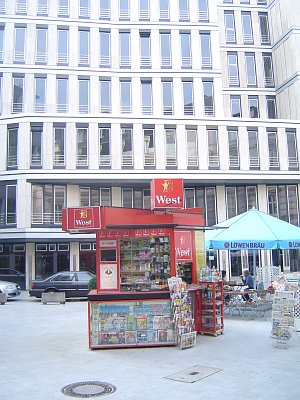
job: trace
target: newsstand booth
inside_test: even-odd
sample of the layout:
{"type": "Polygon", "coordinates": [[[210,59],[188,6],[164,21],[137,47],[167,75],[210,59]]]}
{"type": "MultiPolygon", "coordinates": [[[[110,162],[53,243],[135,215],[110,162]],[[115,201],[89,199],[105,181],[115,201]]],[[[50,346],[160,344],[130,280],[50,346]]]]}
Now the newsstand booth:
{"type": "Polygon", "coordinates": [[[197,272],[194,230],[204,226],[201,208],[185,209],[178,207],[161,210],[129,209],[120,207],[88,207],[86,208],[67,208],[63,210],[63,230],[71,232],[87,232],[96,233],[96,289],[89,292],[88,299],[89,321],[89,345],[90,349],[119,347],[170,346],[177,344],[172,326],[172,314],[168,284],[168,278],[176,275],[176,266],[181,258],[186,259],[187,254],[193,254],[191,273],[192,277],[192,283],[197,283],[197,272]]]}

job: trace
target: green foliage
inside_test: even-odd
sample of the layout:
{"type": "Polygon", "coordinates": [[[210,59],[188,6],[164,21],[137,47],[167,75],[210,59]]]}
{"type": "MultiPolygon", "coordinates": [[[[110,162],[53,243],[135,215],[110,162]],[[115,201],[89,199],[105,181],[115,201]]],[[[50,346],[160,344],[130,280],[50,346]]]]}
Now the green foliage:
{"type": "Polygon", "coordinates": [[[94,278],[91,278],[90,282],[89,280],[88,289],[91,290],[96,289],[96,277],[92,277],[94,278]]]}

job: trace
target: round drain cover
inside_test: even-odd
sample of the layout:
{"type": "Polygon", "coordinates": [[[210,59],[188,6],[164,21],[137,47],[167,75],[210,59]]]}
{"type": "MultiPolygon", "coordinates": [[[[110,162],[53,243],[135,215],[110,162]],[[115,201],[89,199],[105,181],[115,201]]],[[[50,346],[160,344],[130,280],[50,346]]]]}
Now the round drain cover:
{"type": "Polygon", "coordinates": [[[61,389],[62,393],[68,396],[80,398],[88,398],[110,394],[116,391],[116,387],[113,385],[105,382],[93,381],[89,381],[85,382],[81,382],[70,384],[61,389]]]}

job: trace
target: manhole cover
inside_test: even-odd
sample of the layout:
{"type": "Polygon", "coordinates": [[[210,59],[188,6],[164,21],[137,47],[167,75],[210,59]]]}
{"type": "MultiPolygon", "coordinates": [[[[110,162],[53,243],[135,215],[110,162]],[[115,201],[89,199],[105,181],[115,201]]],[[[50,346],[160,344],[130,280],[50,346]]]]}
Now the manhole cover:
{"type": "Polygon", "coordinates": [[[68,396],[80,398],[88,398],[110,394],[116,391],[116,387],[113,385],[105,382],[91,381],[81,382],[70,384],[61,389],[62,393],[68,396]]]}

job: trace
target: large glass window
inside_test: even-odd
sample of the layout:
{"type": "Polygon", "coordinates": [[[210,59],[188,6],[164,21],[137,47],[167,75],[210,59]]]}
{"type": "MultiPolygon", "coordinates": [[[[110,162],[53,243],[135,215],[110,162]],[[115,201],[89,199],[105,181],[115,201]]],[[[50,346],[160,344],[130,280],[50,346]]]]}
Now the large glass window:
{"type": "Polygon", "coordinates": [[[191,168],[194,168],[198,167],[199,162],[198,153],[198,149],[197,130],[195,129],[186,129],[187,150],[187,166],[191,168]]]}
{"type": "Polygon", "coordinates": [[[191,55],[190,33],[180,33],[181,53],[181,67],[184,68],[191,68],[192,64],[191,55]]]}
{"type": "Polygon", "coordinates": [[[110,139],[110,128],[108,127],[100,127],[99,130],[99,164],[100,168],[106,168],[111,166],[110,139]]]}
{"type": "Polygon", "coordinates": [[[229,161],[229,168],[232,169],[239,169],[240,165],[239,155],[238,140],[238,131],[234,130],[229,130],[228,133],[228,141],[229,161]]]}
{"type": "Polygon", "coordinates": [[[89,31],[87,30],[79,30],[79,47],[78,64],[81,65],[89,65],[90,60],[89,43],[89,31]]]}
{"type": "Polygon", "coordinates": [[[111,16],[111,0],[100,0],[100,13],[99,18],[102,20],[109,20],[111,16]]]}
{"type": "Polygon", "coordinates": [[[145,128],[143,129],[144,139],[144,166],[147,167],[154,167],[155,165],[155,157],[154,136],[154,130],[152,129],[145,128]]]}
{"type": "Polygon", "coordinates": [[[123,114],[130,113],[132,112],[131,93],[131,81],[120,81],[120,105],[121,113],[123,114]]]}
{"type": "Polygon", "coordinates": [[[111,113],[111,81],[107,79],[100,79],[99,83],[100,87],[100,113],[111,113]]]}
{"type": "Polygon", "coordinates": [[[66,78],[57,78],[57,95],[56,104],[57,112],[60,113],[64,113],[68,111],[68,79],[66,78]]]}
{"type": "Polygon", "coordinates": [[[275,119],[277,118],[276,101],[276,97],[274,96],[267,96],[266,99],[267,113],[267,117],[270,119],[275,119]]]}
{"type": "Polygon", "coordinates": [[[173,82],[171,81],[162,81],[162,96],[163,110],[163,114],[166,115],[172,115],[173,113],[173,82]]]}
{"type": "Polygon", "coordinates": [[[247,76],[247,86],[255,86],[257,83],[256,74],[255,57],[254,53],[245,53],[246,72],[247,76]]]}
{"type": "Polygon", "coordinates": [[[122,206],[126,208],[133,208],[133,189],[129,188],[122,188],[122,206]]]}
{"type": "Polygon", "coordinates": [[[277,136],[277,132],[275,131],[269,131],[268,134],[268,140],[269,160],[269,168],[272,169],[279,169],[279,156],[278,151],[277,136]]]}
{"type": "Polygon", "coordinates": [[[211,50],[211,43],[210,34],[208,33],[202,33],[201,31],[200,35],[201,47],[201,67],[204,68],[210,68],[212,67],[211,50]]]}
{"type": "Polygon", "coordinates": [[[140,64],[141,68],[146,68],[151,67],[151,48],[150,33],[146,33],[142,32],[144,33],[140,33],[140,64]]]}
{"type": "Polygon", "coordinates": [[[68,29],[58,29],[58,35],[57,54],[57,63],[60,64],[68,64],[69,58],[69,46],[68,42],[69,38],[69,33],[68,29]]]}
{"type": "Polygon", "coordinates": [[[207,116],[213,116],[215,115],[214,104],[214,98],[213,85],[213,81],[203,81],[203,85],[204,105],[204,115],[207,116]]]}
{"type": "Polygon", "coordinates": [[[25,42],[26,28],[24,27],[15,27],[15,41],[14,46],[15,44],[14,53],[14,62],[18,62],[23,63],[25,62],[25,42]]]}
{"type": "Polygon", "coordinates": [[[22,77],[13,77],[13,103],[12,112],[15,113],[22,113],[24,109],[24,78],[22,77]]]}
{"type": "Polygon", "coordinates": [[[159,19],[162,20],[169,20],[170,18],[169,1],[170,0],[159,0],[159,19]]]}
{"type": "Polygon", "coordinates": [[[149,20],[150,18],[150,0],[139,0],[139,19],[142,20],[149,20]]]}
{"type": "Polygon", "coordinates": [[[268,211],[271,216],[277,217],[287,222],[294,224],[298,226],[299,225],[298,198],[298,193],[296,185],[280,185],[278,186],[267,186],[268,207],[268,211]]]}
{"type": "Polygon", "coordinates": [[[79,90],[79,113],[88,113],[89,111],[89,80],[87,79],[80,79],[78,80],[79,90]]]}
{"type": "Polygon", "coordinates": [[[167,129],[165,130],[166,150],[166,167],[176,167],[177,165],[177,159],[176,138],[176,130],[174,129],[167,129]]]}
{"type": "Polygon", "coordinates": [[[15,225],[17,222],[17,210],[16,206],[17,202],[16,199],[17,189],[16,185],[0,185],[0,226],[3,227],[10,225],[15,225]]]}
{"type": "Polygon", "coordinates": [[[38,127],[39,126],[32,126],[31,129],[31,167],[35,168],[36,167],[41,167],[42,165],[42,126],[38,127]]]}
{"type": "Polygon", "coordinates": [[[231,96],[230,97],[231,113],[231,117],[236,117],[240,118],[241,116],[241,97],[238,95],[233,95],[231,96]]]}
{"type": "Polygon", "coordinates": [[[244,44],[253,44],[253,37],[252,26],[251,13],[249,12],[242,12],[241,16],[242,16],[243,37],[243,40],[244,44]]]}
{"type": "Polygon", "coordinates": [[[133,150],[132,133],[132,129],[130,128],[122,128],[121,132],[122,138],[122,167],[132,167],[133,165],[133,150]]]}
{"type": "Polygon", "coordinates": [[[65,165],[65,128],[59,127],[55,127],[54,130],[54,166],[57,167],[61,167],[65,165]]]}
{"type": "Polygon", "coordinates": [[[208,11],[208,0],[198,0],[198,17],[199,21],[208,21],[209,16],[208,11]]]}
{"type": "Polygon", "coordinates": [[[131,66],[130,44],[130,32],[120,32],[119,34],[120,48],[120,67],[127,67],[127,68],[131,66]]]}
{"type": "Polygon", "coordinates": [[[184,81],[182,82],[183,94],[183,107],[184,115],[194,115],[194,109],[193,90],[193,82],[191,81],[184,81]]]}
{"type": "Polygon", "coordinates": [[[153,113],[152,96],[152,82],[147,80],[142,80],[141,82],[141,86],[142,106],[142,113],[145,114],[151,114],[153,113]]]}
{"type": "Polygon", "coordinates": [[[169,68],[172,66],[171,47],[171,35],[168,31],[167,33],[163,32],[165,33],[160,33],[160,41],[161,61],[161,67],[164,68],[169,68]]]}
{"type": "Polygon", "coordinates": [[[35,59],[36,63],[40,64],[47,63],[47,29],[41,28],[37,28],[36,33],[36,52],[35,59]]]}
{"type": "Polygon", "coordinates": [[[62,210],[66,205],[66,190],[65,186],[53,185],[32,185],[32,216],[31,220],[33,225],[44,225],[61,224],[62,218],[62,210]]]}
{"type": "Polygon", "coordinates": [[[240,83],[239,78],[238,59],[237,53],[228,53],[227,55],[228,63],[229,86],[239,86],[240,83]]]}
{"type": "Polygon", "coordinates": [[[17,168],[18,166],[18,128],[8,128],[7,145],[7,168],[17,168]]]}
{"type": "Polygon", "coordinates": [[[100,56],[99,65],[102,67],[110,67],[111,65],[111,52],[110,47],[111,49],[110,42],[110,38],[111,36],[110,31],[101,31],[99,32],[100,40],[100,56]]]}
{"type": "Polygon", "coordinates": [[[190,17],[189,4],[189,0],[179,0],[179,20],[182,21],[189,21],[190,17]]]}
{"type": "Polygon", "coordinates": [[[249,117],[252,118],[259,118],[259,101],[258,96],[248,96],[248,105],[249,117]]]}
{"type": "Polygon", "coordinates": [[[77,167],[86,167],[88,164],[88,129],[86,128],[77,128],[77,161],[76,163],[77,167]]]}
{"type": "Polygon", "coordinates": [[[46,110],[46,77],[36,77],[35,80],[35,112],[45,112],[46,110]]]}
{"type": "Polygon", "coordinates": [[[129,0],[119,0],[119,19],[122,20],[128,20],[130,19],[130,15],[129,0]]]}
{"type": "Polygon", "coordinates": [[[267,13],[259,13],[260,32],[261,38],[261,44],[270,44],[270,34],[269,30],[268,17],[267,13]]]}
{"type": "Polygon", "coordinates": [[[272,58],[271,54],[263,54],[263,64],[264,68],[265,86],[268,87],[273,87],[274,85],[273,67],[272,64],[272,58]]]}
{"type": "Polygon", "coordinates": [[[288,151],[288,164],[289,170],[298,170],[299,168],[298,158],[297,143],[296,131],[294,130],[286,130],[287,149],[288,151]]]}
{"type": "Polygon", "coordinates": [[[259,169],[260,167],[259,151],[258,146],[258,132],[255,130],[248,130],[248,137],[249,157],[249,168],[252,169],[259,169]]]}
{"type": "Polygon", "coordinates": [[[90,0],[79,0],[79,17],[82,18],[89,18],[90,16],[90,0]]]}
{"type": "Polygon", "coordinates": [[[219,156],[218,135],[218,131],[214,129],[210,129],[208,130],[207,131],[208,151],[208,165],[209,169],[219,169],[220,165],[219,156]]]}
{"type": "Polygon", "coordinates": [[[234,17],[234,13],[232,12],[227,11],[224,13],[225,25],[225,32],[226,42],[229,43],[235,43],[236,41],[235,24],[234,17]]]}

